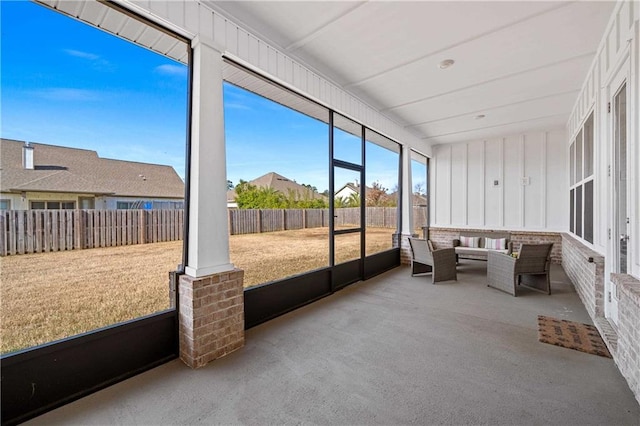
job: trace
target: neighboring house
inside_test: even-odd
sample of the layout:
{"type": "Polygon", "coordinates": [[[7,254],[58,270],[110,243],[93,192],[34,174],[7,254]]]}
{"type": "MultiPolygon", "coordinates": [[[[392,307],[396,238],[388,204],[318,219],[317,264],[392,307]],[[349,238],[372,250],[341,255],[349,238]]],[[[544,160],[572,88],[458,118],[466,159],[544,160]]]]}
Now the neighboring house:
{"type": "MultiPolygon", "coordinates": [[[[380,193],[380,189],[376,189],[373,187],[365,186],[365,195],[367,199],[367,206],[384,206],[397,205],[397,192],[390,193],[384,193],[377,195],[378,200],[371,200],[372,194],[380,193]]],[[[340,198],[346,201],[354,194],[360,195],[361,187],[358,182],[346,184],[336,191],[335,198],[340,198]]],[[[414,205],[426,205],[426,198],[414,193],[414,205]]]]}
{"type": "MultiPolygon", "coordinates": [[[[415,192],[414,192],[412,196],[412,205],[415,207],[427,207],[427,199],[426,194],[422,194],[415,192]]],[[[398,194],[399,193],[395,192],[391,194],[389,194],[389,197],[395,201],[396,199],[397,201],[398,194]]]]}
{"type": "MultiPolygon", "coordinates": [[[[294,181],[274,172],[271,172],[266,174],[248,182],[250,184],[260,188],[271,188],[286,195],[291,193],[295,194],[297,199],[311,198],[318,199],[327,199],[324,195],[318,193],[294,181]]],[[[230,208],[237,208],[236,197],[236,192],[230,189],[227,193],[227,206],[230,208]]]]}
{"type": "Polygon", "coordinates": [[[227,207],[230,208],[236,208],[238,207],[236,199],[237,194],[236,194],[235,190],[228,190],[227,193],[227,207]]]}
{"type": "Polygon", "coordinates": [[[335,198],[340,198],[344,200],[348,200],[353,194],[360,194],[361,188],[360,190],[360,186],[357,182],[355,183],[348,183],[343,186],[335,192],[335,198]]]}
{"type": "Polygon", "coordinates": [[[0,139],[0,210],[53,209],[175,209],[184,207],[184,183],[171,166],[150,164],[119,160],[100,158],[95,151],[4,139],[0,139]]]}

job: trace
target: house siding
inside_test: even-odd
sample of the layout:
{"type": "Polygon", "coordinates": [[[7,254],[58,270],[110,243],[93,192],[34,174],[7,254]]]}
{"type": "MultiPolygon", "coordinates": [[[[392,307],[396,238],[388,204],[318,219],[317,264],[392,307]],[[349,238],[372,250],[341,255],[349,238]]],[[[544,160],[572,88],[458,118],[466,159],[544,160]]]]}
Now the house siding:
{"type": "MultiPolygon", "coordinates": [[[[569,153],[570,145],[580,131],[590,113],[594,115],[594,160],[593,244],[575,236],[565,236],[563,247],[563,264],[590,315],[612,352],[614,360],[640,403],[640,339],[638,335],[640,327],[640,221],[640,8],[637,1],[620,1],[616,5],[567,124],[567,138],[564,149],[569,153]],[[616,238],[614,219],[617,215],[613,183],[609,174],[613,161],[612,122],[612,115],[608,110],[608,103],[621,85],[622,77],[627,86],[627,117],[628,171],[627,184],[628,221],[629,225],[628,274],[615,274],[616,238]],[[609,310],[607,302],[610,293],[618,298],[616,319],[615,309],[609,310]],[[594,263],[588,261],[589,256],[594,259],[594,263]]],[[[568,158],[565,166],[568,170],[570,164],[568,158]]]]}

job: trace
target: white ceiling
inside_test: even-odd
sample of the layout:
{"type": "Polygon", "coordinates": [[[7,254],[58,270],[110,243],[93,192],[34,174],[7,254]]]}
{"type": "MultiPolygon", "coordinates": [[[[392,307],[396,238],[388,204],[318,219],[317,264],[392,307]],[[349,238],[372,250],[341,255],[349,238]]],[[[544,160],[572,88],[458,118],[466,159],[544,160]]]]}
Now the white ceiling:
{"type": "Polygon", "coordinates": [[[615,2],[486,2],[370,1],[366,2],[246,1],[216,2],[205,0],[206,4],[225,15],[366,102],[425,141],[436,144],[488,138],[536,129],[564,127],[593,58],[615,2]],[[443,59],[455,59],[455,65],[445,71],[437,67],[443,59]],[[481,113],[485,118],[475,119],[481,113]]]}

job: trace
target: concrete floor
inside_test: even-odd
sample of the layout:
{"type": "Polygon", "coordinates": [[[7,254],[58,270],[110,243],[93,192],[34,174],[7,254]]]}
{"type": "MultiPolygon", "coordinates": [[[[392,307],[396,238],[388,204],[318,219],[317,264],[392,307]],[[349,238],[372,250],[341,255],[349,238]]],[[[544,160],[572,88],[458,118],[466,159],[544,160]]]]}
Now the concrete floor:
{"type": "Polygon", "coordinates": [[[640,425],[640,407],[612,360],[537,342],[537,314],[590,323],[590,319],[561,268],[553,267],[551,296],[528,291],[516,298],[486,286],[486,262],[462,261],[457,281],[432,285],[429,277],[411,277],[408,268],[401,267],[368,281],[359,283],[313,304],[247,331],[246,347],[199,370],[192,370],[176,360],[32,420],[29,424],[131,425],[136,424],[335,424],[339,425],[368,424],[469,424],[640,425]]]}

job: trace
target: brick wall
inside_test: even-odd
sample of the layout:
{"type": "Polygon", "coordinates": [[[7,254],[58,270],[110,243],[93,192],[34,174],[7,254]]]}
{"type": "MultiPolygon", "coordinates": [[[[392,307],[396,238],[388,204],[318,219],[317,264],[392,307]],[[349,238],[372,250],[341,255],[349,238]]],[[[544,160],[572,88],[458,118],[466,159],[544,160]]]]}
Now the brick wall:
{"type": "Polygon", "coordinates": [[[436,228],[431,227],[428,231],[428,237],[432,242],[435,249],[437,249],[453,247],[453,240],[459,238],[460,234],[460,229],[436,228]]]}
{"type": "MultiPolygon", "coordinates": [[[[562,263],[562,237],[560,233],[550,232],[522,231],[494,230],[497,232],[510,232],[514,251],[518,251],[522,243],[528,243],[534,244],[543,243],[554,243],[551,255],[552,262],[558,264],[562,263]]],[[[453,241],[466,231],[481,232],[490,232],[493,230],[468,228],[463,229],[453,228],[439,228],[431,227],[429,230],[429,239],[434,243],[436,248],[444,248],[453,246],[453,241]]]]}
{"type": "Polygon", "coordinates": [[[182,275],[179,284],[179,328],[180,358],[188,365],[193,368],[199,368],[214,360],[234,351],[244,346],[244,303],[243,282],[244,272],[238,269],[234,270],[198,278],[182,275]]]}
{"type": "Polygon", "coordinates": [[[625,377],[640,404],[640,280],[626,274],[612,274],[612,281],[616,284],[619,289],[617,341],[617,348],[614,354],[614,359],[623,376],[625,377]]]}
{"type": "Polygon", "coordinates": [[[627,381],[636,398],[640,404],[640,281],[630,275],[624,274],[611,274],[611,279],[616,285],[619,290],[618,313],[618,322],[615,329],[605,317],[604,306],[605,301],[604,280],[604,257],[586,246],[569,234],[563,234],[563,260],[562,264],[565,271],[571,280],[585,307],[608,347],[618,368],[627,381]]]}
{"type": "Polygon", "coordinates": [[[563,241],[561,233],[547,232],[519,231],[511,231],[511,240],[513,243],[513,250],[518,252],[522,243],[534,244],[553,243],[553,247],[551,253],[551,262],[557,264],[562,264],[562,251],[563,241]]]}
{"type": "Polygon", "coordinates": [[[592,319],[599,317],[604,317],[604,257],[598,253],[585,246],[569,234],[562,234],[563,243],[562,246],[562,266],[568,276],[571,280],[579,296],[592,319]],[[588,261],[592,258],[592,262],[588,261]]]}

